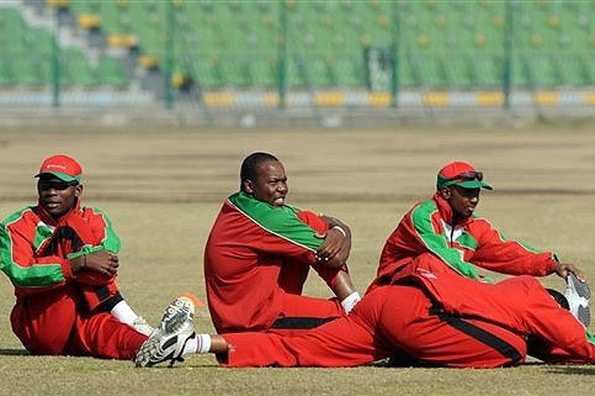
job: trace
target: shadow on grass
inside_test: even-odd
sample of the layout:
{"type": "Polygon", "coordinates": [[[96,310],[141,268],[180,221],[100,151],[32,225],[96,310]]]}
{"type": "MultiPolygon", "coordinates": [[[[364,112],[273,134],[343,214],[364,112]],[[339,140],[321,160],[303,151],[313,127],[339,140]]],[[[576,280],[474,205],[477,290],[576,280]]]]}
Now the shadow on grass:
{"type": "Polygon", "coordinates": [[[4,349],[0,348],[0,356],[30,356],[29,352],[23,349],[4,349]]]}
{"type": "Polygon", "coordinates": [[[580,375],[595,375],[595,367],[577,366],[556,366],[548,369],[548,373],[557,374],[580,375]]]}

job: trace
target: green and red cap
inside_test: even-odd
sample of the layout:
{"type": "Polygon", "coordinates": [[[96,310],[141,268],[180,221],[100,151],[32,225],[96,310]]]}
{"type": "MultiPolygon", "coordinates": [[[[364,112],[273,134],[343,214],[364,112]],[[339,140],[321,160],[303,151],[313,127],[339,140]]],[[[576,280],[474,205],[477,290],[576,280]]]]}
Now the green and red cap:
{"type": "Polygon", "coordinates": [[[42,162],[38,173],[33,177],[40,177],[44,175],[51,175],[66,183],[80,183],[82,174],[82,166],[73,158],[66,155],[55,155],[47,158],[42,162]]]}
{"type": "Polygon", "coordinates": [[[492,186],[487,183],[483,180],[483,173],[475,169],[473,165],[467,162],[461,161],[454,161],[444,166],[439,172],[437,176],[437,189],[439,190],[445,187],[453,185],[468,189],[474,189],[481,188],[489,190],[493,190],[492,186]]]}

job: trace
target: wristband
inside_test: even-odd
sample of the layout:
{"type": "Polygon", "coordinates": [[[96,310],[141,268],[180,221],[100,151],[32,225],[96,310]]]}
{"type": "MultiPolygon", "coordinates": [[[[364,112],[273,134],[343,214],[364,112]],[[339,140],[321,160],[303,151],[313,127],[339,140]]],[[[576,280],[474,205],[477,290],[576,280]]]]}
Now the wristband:
{"type": "Polygon", "coordinates": [[[361,297],[358,292],[354,292],[341,301],[341,305],[346,313],[349,313],[353,308],[361,299],[361,297]]]}
{"type": "Polygon", "coordinates": [[[335,229],[339,231],[344,237],[347,237],[347,234],[343,228],[337,225],[336,225],[331,228],[331,229],[335,229]]]}

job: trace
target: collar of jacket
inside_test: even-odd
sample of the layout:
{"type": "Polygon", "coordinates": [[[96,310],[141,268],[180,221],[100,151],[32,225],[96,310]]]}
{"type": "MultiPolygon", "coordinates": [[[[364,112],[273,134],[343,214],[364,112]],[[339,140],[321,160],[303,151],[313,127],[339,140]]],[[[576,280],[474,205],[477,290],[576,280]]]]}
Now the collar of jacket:
{"type": "Polygon", "coordinates": [[[453,211],[449,203],[445,199],[440,196],[439,192],[436,192],[432,198],[435,202],[437,206],[439,212],[443,220],[447,223],[452,226],[464,226],[472,222],[473,217],[472,216],[462,221],[459,221],[455,224],[453,224],[453,211]]]}
{"type": "Polygon", "coordinates": [[[52,226],[56,227],[65,224],[68,218],[72,216],[75,213],[80,213],[80,200],[77,198],[73,207],[56,221],[44,208],[39,201],[35,209],[41,220],[45,223],[52,226]]]}

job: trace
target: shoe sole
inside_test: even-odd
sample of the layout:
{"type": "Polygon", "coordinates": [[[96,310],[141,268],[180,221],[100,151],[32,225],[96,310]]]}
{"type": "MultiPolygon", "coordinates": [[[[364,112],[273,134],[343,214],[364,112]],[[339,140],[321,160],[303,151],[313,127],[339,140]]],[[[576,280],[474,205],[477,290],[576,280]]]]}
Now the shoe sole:
{"type": "MultiPolygon", "coordinates": [[[[567,281],[569,287],[573,289],[579,297],[585,299],[589,303],[591,296],[591,291],[587,283],[580,280],[573,274],[569,274],[567,281]]],[[[588,328],[591,322],[591,315],[590,310],[588,306],[579,305],[577,309],[577,318],[584,326],[588,328]]]]}
{"type": "Polygon", "coordinates": [[[574,288],[579,296],[588,300],[592,299],[591,298],[591,292],[589,287],[587,283],[579,280],[574,274],[571,274],[567,276],[569,277],[572,282],[574,288]]]}
{"type": "Polygon", "coordinates": [[[175,332],[188,321],[192,322],[193,320],[195,309],[195,305],[193,300],[186,296],[180,296],[173,301],[167,306],[161,321],[161,329],[167,333],[173,333],[175,332]]]}
{"type": "Polygon", "coordinates": [[[591,314],[589,308],[583,307],[584,306],[579,306],[577,314],[579,321],[584,324],[586,328],[588,328],[591,322],[591,314]]]}

